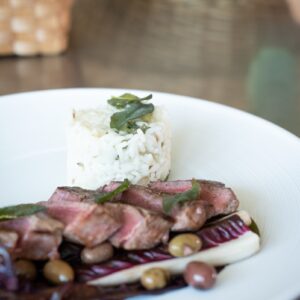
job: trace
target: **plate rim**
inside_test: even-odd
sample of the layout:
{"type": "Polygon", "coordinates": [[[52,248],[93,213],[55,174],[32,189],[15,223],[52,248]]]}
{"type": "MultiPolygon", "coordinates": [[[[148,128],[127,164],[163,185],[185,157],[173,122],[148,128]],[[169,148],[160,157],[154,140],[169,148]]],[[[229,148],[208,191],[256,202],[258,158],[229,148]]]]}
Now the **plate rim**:
{"type": "MultiPolygon", "coordinates": [[[[19,97],[21,101],[23,94],[27,97],[31,94],[37,95],[38,94],[78,92],[97,91],[101,92],[102,91],[112,91],[121,92],[121,93],[125,91],[129,92],[144,93],[155,93],[155,96],[163,95],[166,97],[176,97],[181,98],[194,104],[199,102],[199,100],[204,103],[211,107],[217,107],[222,109],[242,116],[253,122],[259,122],[261,126],[268,127],[267,129],[273,131],[279,136],[290,140],[293,146],[300,150],[300,138],[295,134],[290,132],[286,129],[261,117],[255,115],[249,112],[230,106],[220,103],[200,98],[171,93],[156,91],[135,89],[119,88],[103,88],[91,87],[93,88],[85,87],[77,87],[75,88],[70,88],[48,89],[31,91],[9,94],[0,96],[0,108],[4,100],[9,101],[9,98],[19,97]]],[[[285,290],[278,294],[278,299],[286,299],[291,298],[300,293],[300,288],[292,286],[290,290],[285,290]]],[[[300,188],[300,183],[293,182],[300,188]]],[[[41,96],[40,103],[43,99],[41,96]]]]}
{"type": "MultiPolygon", "coordinates": [[[[61,88],[45,89],[29,91],[0,95],[0,106],[1,102],[9,98],[18,97],[27,96],[31,94],[48,93],[66,92],[79,91],[108,91],[113,90],[123,92],[125,91],[143,93],[155,93],[156,95],[173,96],[186,99],[191,102],[198,102],[200,101],[212,106],[214,106],[237,113],[241,114],[248,118],[258,121],[270,127],[272,127],[288,137],[299,143],[300,147],[300,137],[286,129],[275,123],[264,118],[247,111],[231,106],[225,104],[202,98],[199,98],[191,96],[187,96],[183,94],[177,94],[173,93],[150,90],[139,89],[125,88],[93,87],[71,87],[67,88],[61,88]]],[[[39,100],[43,102],[43,99],[39,100]]]]}

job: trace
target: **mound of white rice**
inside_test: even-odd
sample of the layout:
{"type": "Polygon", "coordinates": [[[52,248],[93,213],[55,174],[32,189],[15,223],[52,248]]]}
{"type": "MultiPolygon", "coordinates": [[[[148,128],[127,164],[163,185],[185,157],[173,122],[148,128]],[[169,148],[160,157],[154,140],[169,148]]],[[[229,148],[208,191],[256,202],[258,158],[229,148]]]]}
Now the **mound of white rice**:
{"type": "Polygon", "coordinates": [[[138,128],[135,134],[128,134],[124,132],[117,132],[110,128],[110,118],[113,113],[117,111],[114,107],[108,105],[103,108],[73,111],[71,124],[68,129],[67,156],[67,177],[69,185],[90,189],[95,189],[112,181],[121,181],[127,178],[132,183],[146,184],[150,181],[166,179],[170,171],[171,155],[171,133],[169,123],[163,109],[156,106],[151,119],[148,123],[140,122],[136,124],[141,125],[146,124],[149,128],[144,132],[138,128]]]}

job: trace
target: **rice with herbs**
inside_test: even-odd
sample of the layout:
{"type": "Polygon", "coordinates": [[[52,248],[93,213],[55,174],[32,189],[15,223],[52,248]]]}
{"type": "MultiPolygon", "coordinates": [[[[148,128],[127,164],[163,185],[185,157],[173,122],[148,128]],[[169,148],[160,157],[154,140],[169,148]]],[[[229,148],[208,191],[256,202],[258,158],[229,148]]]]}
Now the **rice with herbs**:
{"type": "Polygon", "coordinates": [[[141,121],[137,121],[138,129],[133,133],[128,133],[110,128],[110,118],[113,113],[119,110],[109,105],[102,108],[73,111],[71,124],[68,129],[67,156],[67,170],[68,184],[74,186],[90,189],[95,189],[112,181],[121,181],[127,178],[132,183],[146,184],[150,181],[161,180],[165,180],[170,171],[171,157],[171,133],[169,123],[164,110],[160,107],[156,107],[151,117],[147,122],[141,121]]]}

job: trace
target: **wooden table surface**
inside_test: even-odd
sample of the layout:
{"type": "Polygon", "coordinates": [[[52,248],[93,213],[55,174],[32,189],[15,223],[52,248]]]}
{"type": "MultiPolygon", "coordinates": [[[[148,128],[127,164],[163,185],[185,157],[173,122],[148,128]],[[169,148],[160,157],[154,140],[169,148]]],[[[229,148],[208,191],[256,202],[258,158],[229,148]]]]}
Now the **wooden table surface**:
{"type": "MultiPolygon", "coordinates": [[[[116,0],[76,0],[73,12],[73,22],[69,49],[65,54],[53,57],[18,58],[14,57],[0,58],[0,95],[18,92],[54,88],[77,87],[115,87],[154,90],[182,94],[211,100],[254,113],[279,125],[300,136],[300,118],[299,75],[300,57],[299,12],[293,10],[282,0],[116,0]]],[[[289,0],[297,10],[295,3],[300,0],[289,0]]]]}

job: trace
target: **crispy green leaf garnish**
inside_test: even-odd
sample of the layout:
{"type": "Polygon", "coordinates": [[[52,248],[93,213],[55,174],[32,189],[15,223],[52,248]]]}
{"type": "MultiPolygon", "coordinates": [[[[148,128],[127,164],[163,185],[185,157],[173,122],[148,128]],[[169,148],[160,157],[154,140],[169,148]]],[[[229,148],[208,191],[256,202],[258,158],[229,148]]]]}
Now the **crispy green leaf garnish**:
{"type": "Polygon", "coordinates": [[[129,105],[123,110],[119,112],[115,113],[111,116],[110,127],[116,129],[116,130],[120,130],[128,132],[129,132],[131,128],[136,129],[136,124],[134,121],[154,111],[154,105],[152,104],[146,104],[139,102],[134,102],[129,105]]]}
{"type": "Polygon", "coordinates": [[[125,106],[132,103],[137,103],[143,101],[152,99],[152,94],[142,98],[140,98],[134,95],[129,93],[126,93],[122,95],[117,97],[114,96],[110,99],[108,101],[109,104],[119,109],[127,107],[125,106]]]}
{"type": "Polygon", "coordinates": [[[41,206],[42,205],[30,204],[21,204],[19,205],[11,206],[0,208],[0,220],[5,220],[14,219],[20,217],[31,215],[45,210],[45,207],[41,206]]]}
{"type": "Polygon", "coordinates": [[[130,184],[129,180],[127,179],[125,179],[122,184],[121,184],[114,190],[110,192],[104,193],[98,197],[95,201],[98,204],[102,204],[110,200],[119,194],[123,192],[129,188],[130,184]]]}
{"type": "Polygon", "coordinates": [[[148,113],[150,114],[147,114],[141,117],[141,120],[147,123],[151,122],[153,114],[152,113],[148,113]]]}
{"type": "Polygon", "coordinates": [[[250,230],[257,234],[259,236],[260,236],[260,232],[258,226],[255,221],[251,218],[251,224],[249,226],[250,230]]]}
{"type": "Polygon", "coordinates": [[[163,181],[168,181],[168,180],[170,176],[171,171],[169,171],[169,172],[163,181]]]}
{"type": "MultiPolygon", "coordinates": [[[[129,133],[135,133],[139,127],[136,122],[139,121],[150,122],[152,117],[152,113],[154,110],[154,104],[148,104],[142,102],[153,98],[151,94],[145,97],[139,97],[130,93],[126,93],[122,95],[117,97],[114,96],[110,99],[108,101],[109,104],[121,110],[121,111],[114,113],[111,117],[110,123],[110,127],[119,131],[123,131],[129,133]]],[[[144,126],[142,129],[144,133],[148,128],[144,126]]]]}
{"type": "Polygon", "coordinates": [[[192,180],[192,185],[191,189],[186,191],[182,193],[176,194],[174,196],[170,196],[164,197],[163,204],[163,210],[166,214],[170,214],[172,210],[173,207],[177,204],[198,199],[201,191],[200,183],[195,180],[192,180]]]}
{"type": "Polygon", "coordinates": [[[139,128],[141,129],[144,134],[150,127],[144,124],[139,128]]]}

